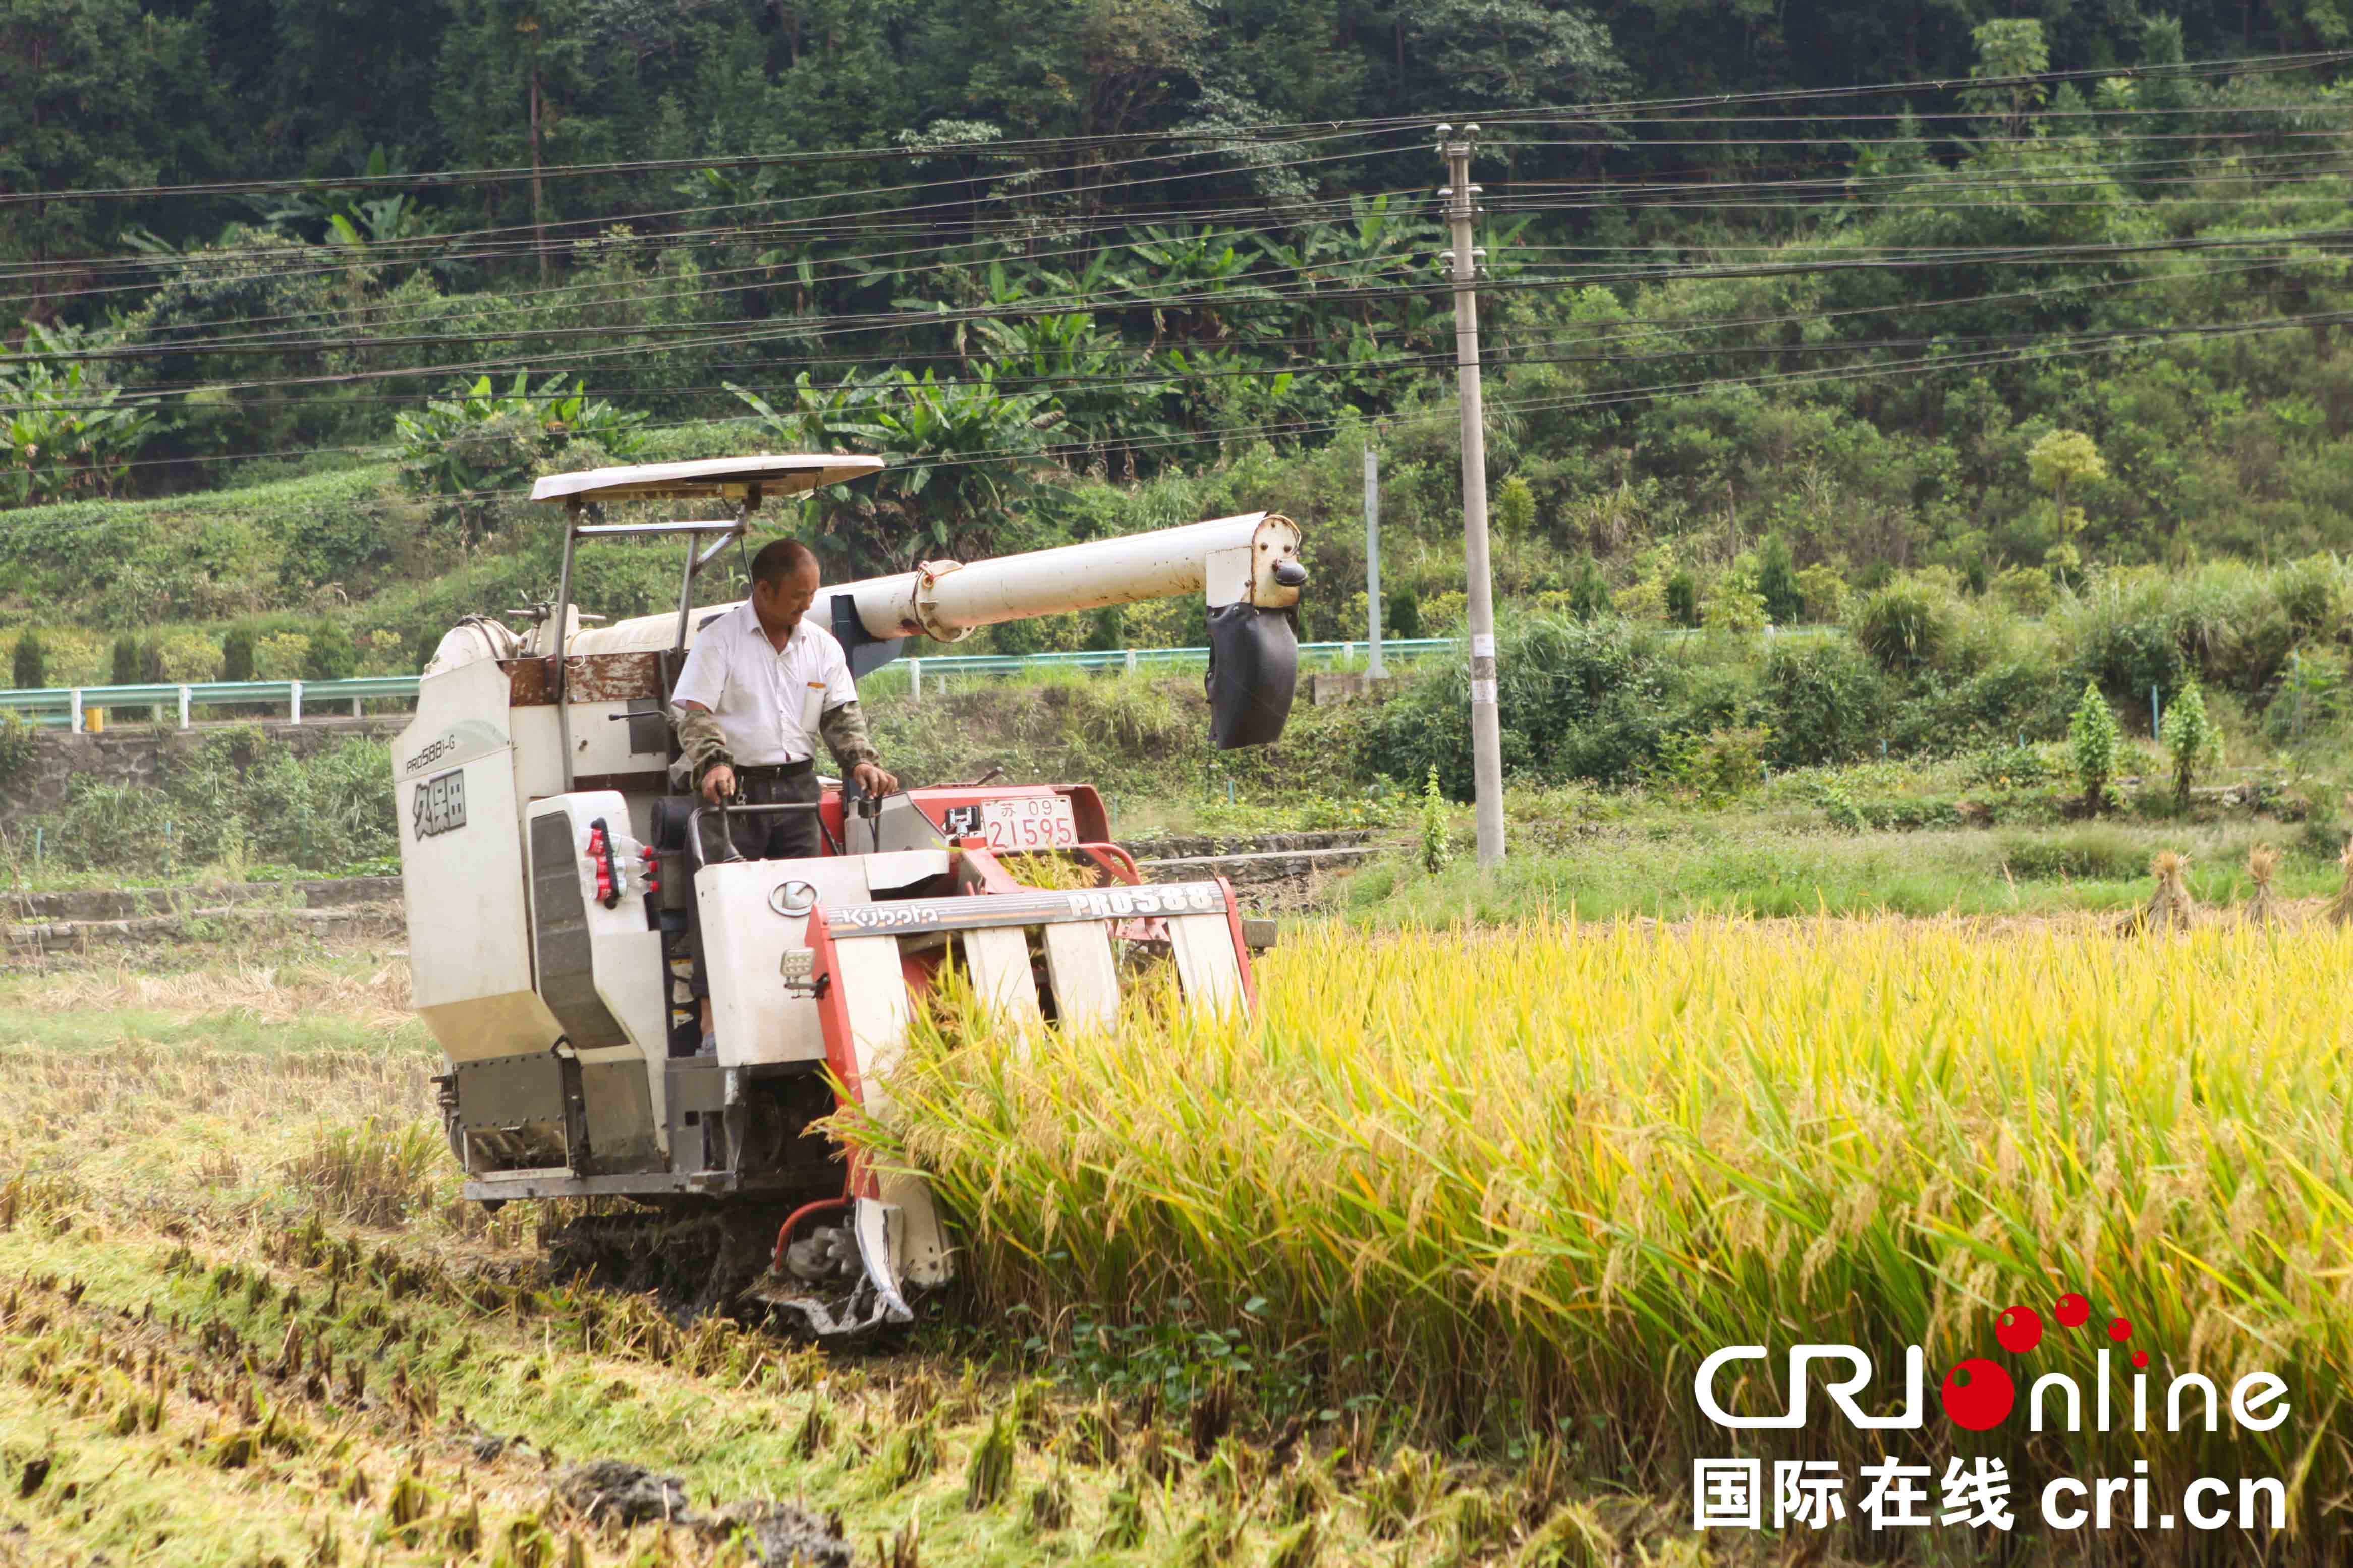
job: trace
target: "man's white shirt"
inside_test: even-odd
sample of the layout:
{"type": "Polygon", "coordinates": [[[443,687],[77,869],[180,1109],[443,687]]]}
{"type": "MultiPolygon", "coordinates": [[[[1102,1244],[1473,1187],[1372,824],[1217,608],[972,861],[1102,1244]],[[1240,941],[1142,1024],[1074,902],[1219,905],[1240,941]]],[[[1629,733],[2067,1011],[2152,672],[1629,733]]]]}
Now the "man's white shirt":
{"type": "Polygon", "coordinates": [[[858,697],[839,641],[804,615],[780,651],[769,641],[748,601],[702,628],[672,691],[673,700],[700,703],[716,716],[734,763],[751,767],[813,759],[818,750],[820,715],[858,697]]]}

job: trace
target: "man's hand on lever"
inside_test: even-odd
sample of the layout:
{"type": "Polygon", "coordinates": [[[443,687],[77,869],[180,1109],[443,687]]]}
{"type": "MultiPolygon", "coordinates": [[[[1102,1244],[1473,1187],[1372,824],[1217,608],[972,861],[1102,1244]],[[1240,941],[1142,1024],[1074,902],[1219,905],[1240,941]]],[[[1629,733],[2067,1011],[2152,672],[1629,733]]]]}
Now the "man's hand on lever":
{"type": "Polygon", "coordinates": [[[850,770],[851,778],[868,797],[879,800],[898,791],[899,782],[895,776],[873,762],[860,762],[850,770]]]}
{"type": "Polygon", "coordinates": [[[735,794],[736,781],[731,766],[724,763],[712,765],[705,773],[702,784],[701,793],[711,805],[717,806],[735,794]]]}

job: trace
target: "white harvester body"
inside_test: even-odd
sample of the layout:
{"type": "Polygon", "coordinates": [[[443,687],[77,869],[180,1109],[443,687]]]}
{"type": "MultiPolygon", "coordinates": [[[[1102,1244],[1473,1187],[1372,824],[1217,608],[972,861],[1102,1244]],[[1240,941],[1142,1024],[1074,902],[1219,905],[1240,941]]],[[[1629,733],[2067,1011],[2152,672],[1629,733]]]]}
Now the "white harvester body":
{"type": "MultiPolygon", "coordinates": [[[[1090,785],[940,784],[861,803],[828,788],[817,810],[826,853],[798,860],[737,859],[724,816],[687,791],[667,717],[670,683],[701,629],[733,605],[695,606],[695,575],[741,534],[758,501],[853,479],[880,466],[874,459],[809,456],[597,470],[542,480],[533,496],[567,504],[563,584],[526,632],[473,616],[442,641],[394,758],[415,1003],[448,1058],[441,1101],[468,1195],[485,1202],[612,1194],[659,1205],[789,1208],[762,1292],[825,1333],[906,1320],[909,1292],[946,1280],[953,1257],[922,1179],[850,1160],[808,1127],[849,1101],[879,1117],[919,998],[952,963],[1016,1026],[1102,1026],[1115,1021],[1124,973],[1138,958],[1166,959],[1193,1005],[1222,1010],[1250,1005],[1250,949],[1230,889],[1222,881],[1145,887],[1090,785]],[[574,548],[603,535],[684,533],[689,547],[677,611],[585,629],[570,595],[574,548]],[[604,500],[700,497],[736,500],[727,521],[607,525],[583,513],[604,500]],[[1086,887],[1051,890],[1023,886],[997,856],[1044,850],[1080,867],[1086,887]],[[687,900],[699,914],[716,1055],[699,1054],[701,1027],[688,993],[687,900]]],[[[1220,744],[1254,744],[1279,733],[1292,694],[1300,531],[1284,517],[1257,514],[991,561],[927,563],[918,571],[822,590],[808,614],[840,638],[859,675],[885,663],[911,635],[954,641],[987,624],[1187,592],[1204,592],[1211,610],[1213,727],[1220,744]]]]}

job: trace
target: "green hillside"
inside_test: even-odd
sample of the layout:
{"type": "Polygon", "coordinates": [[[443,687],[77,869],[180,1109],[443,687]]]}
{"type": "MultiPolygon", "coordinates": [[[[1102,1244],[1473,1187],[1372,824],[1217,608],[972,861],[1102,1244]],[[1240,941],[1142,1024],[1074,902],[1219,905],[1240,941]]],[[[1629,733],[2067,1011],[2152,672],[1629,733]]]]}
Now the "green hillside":
{"type": "MultiPolygon", "coordinates": [[[[1952,751],[2000,736],[2055,741],[2088,678],[2127,714],[2201,679],[2250,734],[2327,730],[2347,645],[2337,556],[2353,544],[2348,114],[2335,1],[2003,19],[1971,5],[1911,7],[1456,0],[1408,12],[1309,1],[1097,0],[888,12],[704,4],[659,18],[588,1],[530,9],[465,0],[406,14],[339,118],[316,100],[371,16],[25,0],[0,58],[43,62],[38,90],[0,110],[0,257],[15,283],[0,302],[0,640],[21,679],[413,670],[459,615],[520,607],[554,588],[554,542],[522,498],[532,476],[608,462],[825,447],[885,455],[882,476],[763,516],[817,542],[834,578],[1272,507],[1308,525],[1311,638],[1362,627],[1361,448],[1382,455],[1388,626],[1401,636],[1454,629],[1463,591],[1451,317],[1429,132],[1438,115],[1480,114],[1483,317],[1497,585],[1541,681],[1616,680],[1592,639],[1644,647],[1655,628],[1845,623],[1858,666],[1817,676],[1859,704],[1831,747],[1952,751]]],[[[1588,744],[1594,711],[1530,724],[1521,766],[1604,781],[1667,767],[1680,746],[1759,728],[1768,758],[1793,745],[1761,652],[1725,646],[1680,672],[1641,727],[1588,744]]],[[[972,648],[1198,642],[1199,610],[1175,603],[997,630],[972,648]]],[[[578,597],[610,616],[651,610],[672,594],[673,553],[612,545],[585,557],[578,597]]]]}

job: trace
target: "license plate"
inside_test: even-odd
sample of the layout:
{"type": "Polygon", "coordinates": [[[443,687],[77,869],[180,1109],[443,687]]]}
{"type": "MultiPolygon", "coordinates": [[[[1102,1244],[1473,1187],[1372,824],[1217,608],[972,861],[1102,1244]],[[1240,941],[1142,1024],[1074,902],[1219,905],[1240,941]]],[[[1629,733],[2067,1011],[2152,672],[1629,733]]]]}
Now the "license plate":
{"type": "Polygon", "coordinates": [[[991,849],[1018,851],[1076,846],[1080,842],[1071,803],[1066,797],[1058,795],[993,800],[982,802],[982,821],[987,846],[991,849]]]}

